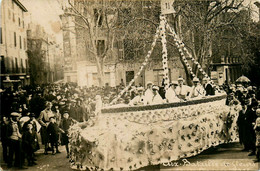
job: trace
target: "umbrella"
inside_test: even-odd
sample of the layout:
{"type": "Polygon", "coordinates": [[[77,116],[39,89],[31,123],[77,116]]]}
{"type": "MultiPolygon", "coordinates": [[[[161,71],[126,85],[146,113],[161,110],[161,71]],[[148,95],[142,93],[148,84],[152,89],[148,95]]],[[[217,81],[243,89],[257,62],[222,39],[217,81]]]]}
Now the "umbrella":
{"type": "Polygon", "coordinates": [[[247,77],[242,75],[242,76],[237,79],[236,82],[241,83],[247,83],[251,82],[247,77]]]}

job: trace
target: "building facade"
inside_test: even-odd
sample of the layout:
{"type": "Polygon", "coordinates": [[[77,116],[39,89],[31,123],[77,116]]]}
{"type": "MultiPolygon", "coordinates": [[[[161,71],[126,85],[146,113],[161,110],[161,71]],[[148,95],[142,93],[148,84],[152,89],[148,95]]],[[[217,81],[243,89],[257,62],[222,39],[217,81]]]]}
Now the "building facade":
{"type": "Polygon", "coordinates": [[[61,68],[62,64],[63,64],[61,60],[62,58],[61,54],[62,54],[59,46],[61,46],[56,43],[54,36],[51,35],[45,32],[44,28],[40,25],[39,24],[29,23],[28,26],[27,34],[29,66],[30,66],[31,84],[42,84],[51,83],[61,79],[62,77],[61,68]]]}
{"type": "Polygon", "coordinates": [[[1,3],[1,43],[0,47],[1,59],[1,85],[7,87],[14,84],[27,85],[30,83],[29,69],[27,52],[27,41],[26,28],[27,24],[25,22],[25,13],[28,12],[27,10],[19,0],[3,0],[1,3]]]}
{"type": "MultiPolygon", "coordinates": [[[[119,85],[122,81],[126,85],[131,81],[138,72],[151,45],[151,43],[146,45],[148,50],[143,50],[141,55],[137,49],[128,54],[132,41],[122,34],[122,30],[117,30],[110,34],[108,31],[106,24],[106,18],[110,19],[114,17],[110,16],[103,16],[99,6],[101,3],[94,3],[83,8],[78,5],[79,10],[84,14],[84,8],[88,13],[90,23],[90,27],[93,27],[95,38],[94,42],[96,45],[96,53],[101,56],[109,43],[114,45],[107,51],[103,69],[104,75],[102,79],[103,85],[100,85],[96,60],[96,58],[93,52],[93,42],[91,42],[91,37],[87,29],[80,27],[78,27],[74,24],[83,25],[82,20],[71,15],[65,14],[61,16],[63,25],[64,53],[65,64],[64,73],[64,78],[65,82],[75,82],[80,86],[85,86],[89,87],[94,86],[102,86],[107,84],[113,87],[119,85]],[[114,35],[114,39],[110,38],[114,35]],[[96,13],[102,14],[100,16],[96,13]]],[[[140,85],[145,86],[147,81],[151,81],[158,85],[162,84],[163,75],[162,60],[161,52],[162,48],[157,48],[152,54],[150,62],[137,80],[136,80],[135,85],[140,85]],[[160,53],[157,53],[159,49],[160,53]]],[[[174,57],[173,55],[168,62],[169,68],[169,74],[170,80],[176,80],[180,76],[186,77],[177,52],[174,57]]],[[[71,13],[70,9],[64,9],[65,13],[71,13]]],[[[156,45],[161,44],[159,40],[156,45]]]]}

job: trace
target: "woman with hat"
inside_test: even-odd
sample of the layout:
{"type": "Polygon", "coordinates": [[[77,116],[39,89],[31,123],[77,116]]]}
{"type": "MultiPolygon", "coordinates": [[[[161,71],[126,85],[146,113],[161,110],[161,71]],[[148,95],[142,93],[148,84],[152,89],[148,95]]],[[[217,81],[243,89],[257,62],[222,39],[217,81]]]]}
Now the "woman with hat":
{"type": "Polygon", "coordinates": [[[152,91],[153,83],[150,81],[148,81],[147,84],[147,88],[144,95],[145,97],[146,100],[147,98],[147,104],[152,104],[153,90],[152,91]]]}
{"type": "Polygon", "coordinates": [[[46,108],[41,112],[39,118],[38,117],[38,122],[39,122],[41,126],[41,131],[40,129],[41,133],[42,143],[45,147],[45,149],[44,154],[47,155],[48,153],[47,154],[48,143],[49,139],[47,131],[47,127],[50,122],[50,118],[55,116],[51,109],[52,108],[52,104],[51,102],[47,102],[46,104],[46,108]]]}
{"type": "Polygon", "coordinates": [[[143,94],[144,88],[142,87],[138,87],[137,90],[138,93],[137,96],[132,99],[129,103],[130,106],[139,105],[145,105],[147,104],[147,100],[146,100],[144,95],[143,94]]]}
{"type": "Polygon", "coordinates": [[[159,94],[158,91],[159,91],[159,87],[155,85],[154,84],[152,88],[153,94],[152,100],[151,104],[163,104],[164,102],[162,98],[159,94]]]}
{"type": "Polygon", "coordinates": [[[176,102],[178,102],[180,100],[177,96],[175,90],[173,82],[172,82],[169,87],[166,91],[166,94],[165,94],[167,102],[171,103],[176,102]]]}

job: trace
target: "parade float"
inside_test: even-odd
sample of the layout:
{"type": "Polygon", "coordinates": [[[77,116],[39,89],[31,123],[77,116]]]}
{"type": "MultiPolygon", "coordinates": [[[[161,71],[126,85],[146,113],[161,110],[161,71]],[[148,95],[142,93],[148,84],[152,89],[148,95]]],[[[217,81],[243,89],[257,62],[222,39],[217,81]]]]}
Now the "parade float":
{"type": "MultiPolygon", "coordinates": [[[[147,64],[158,39],[160,36],[162,44],[162,62],[164,71],[165,87],[167,89],[169,84],[168,73],[166,39],[166,29],[173,38],[183,60],[193,77],[196,77],[188,63],[186,56],[188,56],[197,66],[204,77],[210,79],[208,75],[196,61],[188,51],[181,40],[167,22],[165,13],[160,16],[160,24],[156,32],[151,48],[146,57],[139,71],[121,93],[111,102],[111,106],[101,110],[101,114],[92,118],[86,123],[79,123],[71,127],[69,135],[70,139],[71,155],[70,161],[72,169],[87,170],[133,170],[150,165],[156,165],[196,155],[209,148],[224,143],[233,142],[238,141],[236,122],[238,116],[239,106],[234,106],[230,107],[225,105],[226,95],[222,93],[212,96],[181,102],[141,106],[112,106],[130,87],[138,77],[147,64]]],[[[215,84],[212,80],[210,84],[215,84]]]]}

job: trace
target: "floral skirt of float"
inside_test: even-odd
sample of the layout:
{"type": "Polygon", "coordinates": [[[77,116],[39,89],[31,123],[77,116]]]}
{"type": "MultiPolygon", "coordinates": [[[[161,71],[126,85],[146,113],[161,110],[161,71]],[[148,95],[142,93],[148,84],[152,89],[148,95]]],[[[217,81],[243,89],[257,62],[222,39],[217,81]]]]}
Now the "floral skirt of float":
{"type": "Polygon", "coordinates": [[[168,104],[144,106],[140,107],[127,107],[106,109],[102,110],[102,114],[93,120],[92,118],[86,123],[74,125],[70,130],[71,162],[72,169],[101,169],[108,170],[112,168],[115,170],[134,170],[149,165],[155,165],[165,163],[182,158],[190,157],[198,154],[212,146],[216,146],[222,143],[233,142],[238,141],[238,137],[236,125],[238,114],[240,108],[225,106],[225,95],[221,95],[192,101],[174,103],[168,104]]]}

